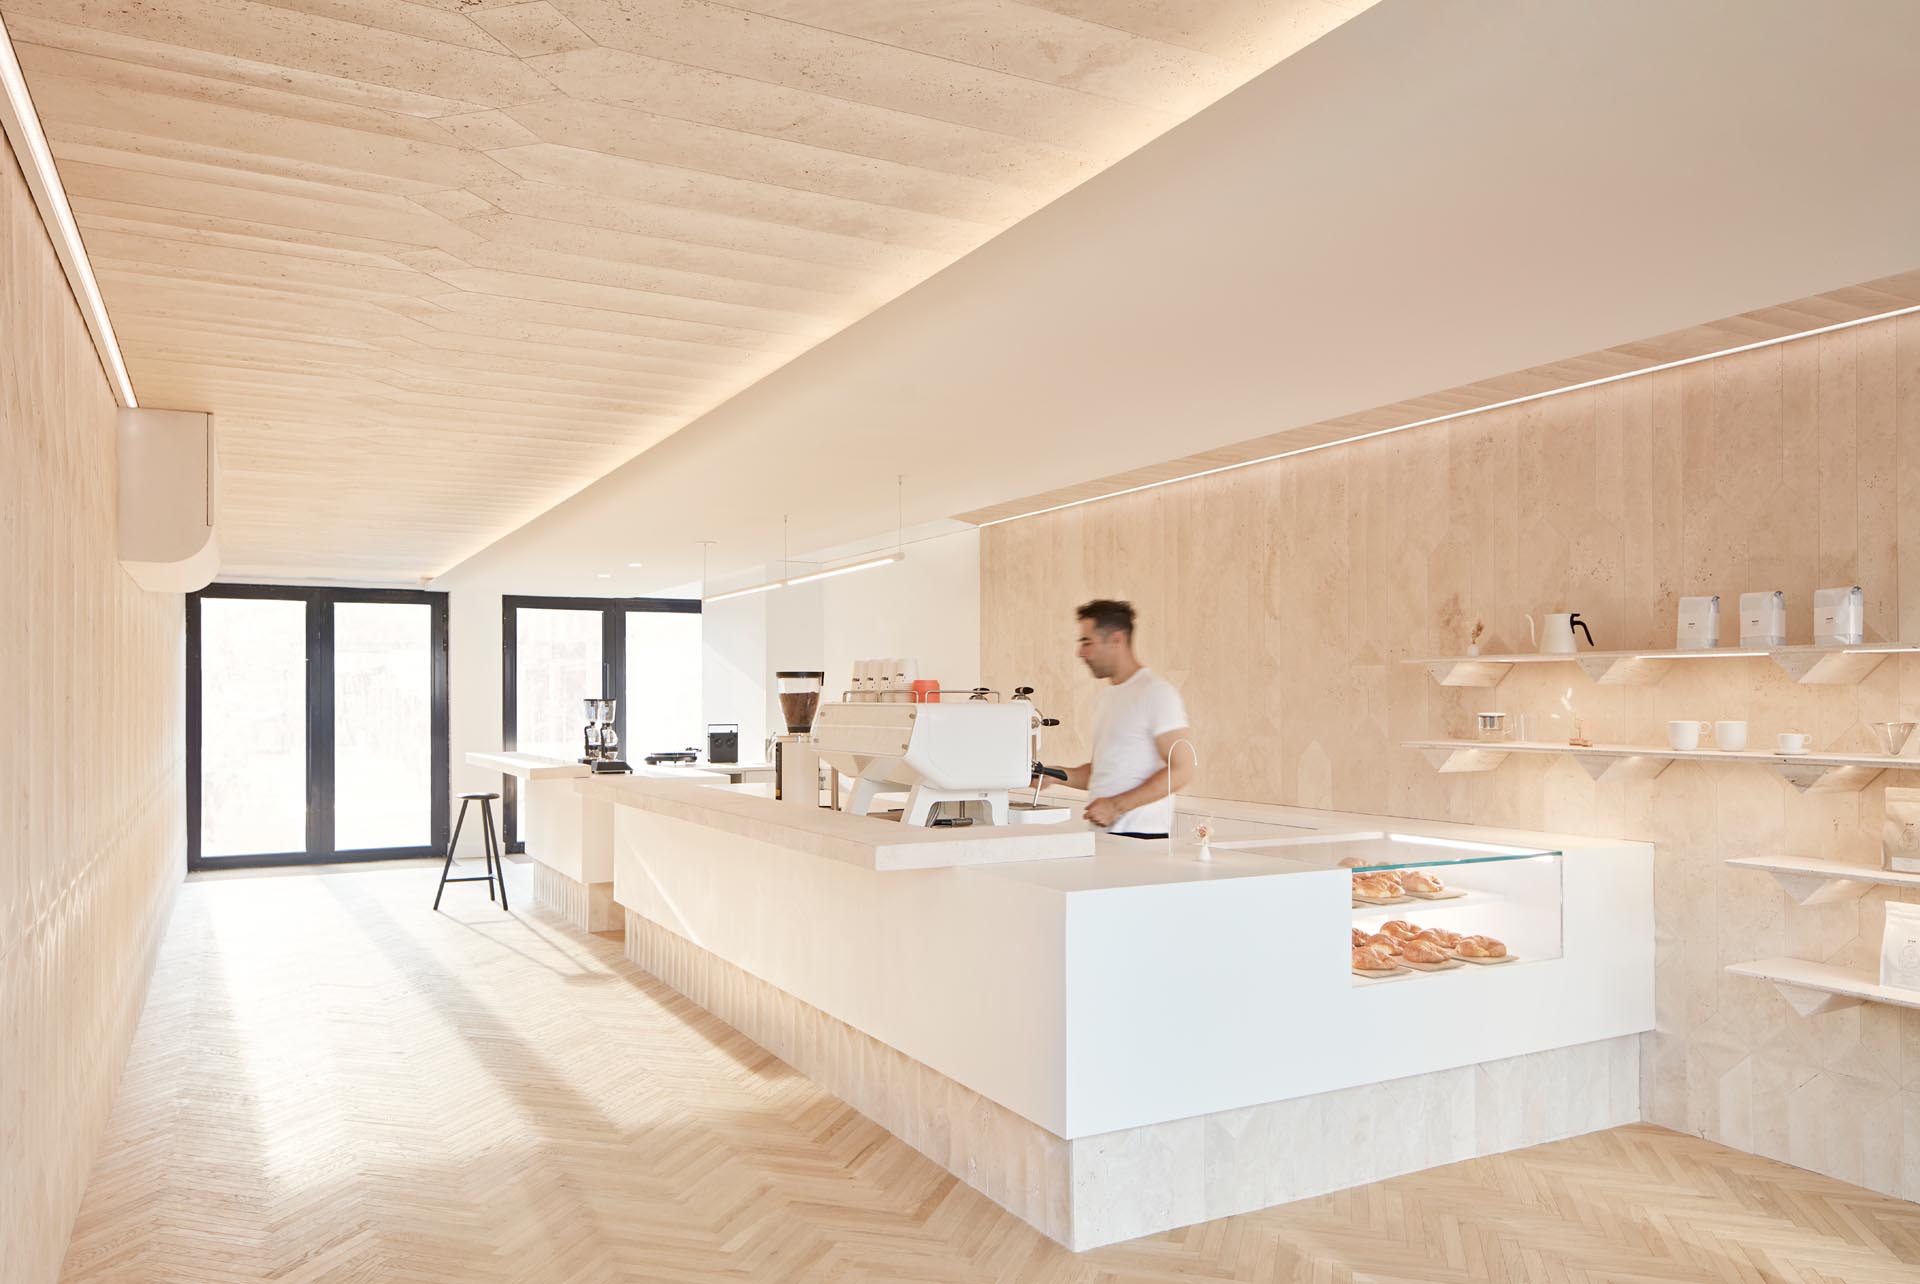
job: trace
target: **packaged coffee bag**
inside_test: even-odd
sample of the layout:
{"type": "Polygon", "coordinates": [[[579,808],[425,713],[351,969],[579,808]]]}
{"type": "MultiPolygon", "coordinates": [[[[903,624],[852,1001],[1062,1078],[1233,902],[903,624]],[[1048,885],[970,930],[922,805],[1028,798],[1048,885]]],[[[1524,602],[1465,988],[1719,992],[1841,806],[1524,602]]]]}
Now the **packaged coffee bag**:
{"type": "Polygon", "coordinates": [[[1886,906],[1886,918],[1880,962],[1880,984],[1889,987],[1920,991],[1920,904],[1889,902],[1886,906]]]}

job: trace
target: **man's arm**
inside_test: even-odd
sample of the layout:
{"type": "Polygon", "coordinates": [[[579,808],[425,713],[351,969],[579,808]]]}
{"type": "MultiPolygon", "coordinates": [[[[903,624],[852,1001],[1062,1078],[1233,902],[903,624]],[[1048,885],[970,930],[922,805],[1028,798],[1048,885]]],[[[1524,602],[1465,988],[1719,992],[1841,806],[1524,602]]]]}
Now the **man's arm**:
{"type": "Polygon", "coordinates": [[[1191,729],[1182,726],[1156,737],[1155,743],[1163,761],[1171,759],[1171,770],[1157,770],[1135,788],[1109,798],[1091,800],[1084,814],[1096,824],[1107,825],[1120,815],[1168,796],[1170,775],[1172,792],[1180,792],[1191,780],[1197,765],[1191,744],[1191,729]]]}
{"type": "MultiPolygon", "coordinates": [[[[1067,779],[1062,783],[1070,787],[1083,790],[1087,788],[1090,779],[1091,763],[1076,766],[1056,768],[1066,773],[1067,779]]],[[[1033,784],[1043,790],[1056,782],[1051,777],[1035,776],[1033,784]]]]}

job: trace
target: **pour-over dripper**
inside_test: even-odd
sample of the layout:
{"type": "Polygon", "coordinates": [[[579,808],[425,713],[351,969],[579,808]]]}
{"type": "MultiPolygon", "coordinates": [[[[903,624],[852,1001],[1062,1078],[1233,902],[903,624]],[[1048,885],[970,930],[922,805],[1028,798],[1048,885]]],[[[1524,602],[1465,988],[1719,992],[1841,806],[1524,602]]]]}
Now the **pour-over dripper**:
{"type": "Polygon", "coordinates": [[[1918,724],[1913,721],[1888,721],[1868,723],[1883,752],[1891,756],[1899,755],[1918,724]]]}

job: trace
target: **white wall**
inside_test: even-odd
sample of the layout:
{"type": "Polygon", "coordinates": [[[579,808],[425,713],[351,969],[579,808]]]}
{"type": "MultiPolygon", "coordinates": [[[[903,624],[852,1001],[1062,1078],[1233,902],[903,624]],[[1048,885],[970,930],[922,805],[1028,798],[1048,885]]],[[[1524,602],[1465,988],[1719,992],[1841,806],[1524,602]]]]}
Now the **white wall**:
{"type": "MultiPolygon", "coordinates": [[[[705,722],[740,723],[742,760],[758,760],[769,735],[783,731],[772,674],[784,669],[824,669],[829,699],[848,687],[853,660],[881,656],[914,657],[921,673],[955,687],[976,685],[980,675],[979,533],[972,529],[910,545],[904,562],[813,584],[709,604],[703,613],[702,703],[705,722]]],[[[517,582],[509,586],[456,572],[433,585],[449,591],[450,776],[454,792],[502,788],[499,773],[466,765],[466,753],[501,749],[502,593],[566,592],[565,587],[517,582]]],[[[479,835],[470,825],[459,846],[463,855],[479,855],[479,835]]],[[[1062,624],[1062,646],[1069,644],[1070,621],[1062,624]]]]}
{"type": "Polygon", "coordinates": [[[705,643],[703,678],[706,715],[708,722],[740,723],[740,756],[743,761],[759,760],[771,724],[768,719],[767,595],[761,594],[707,605],[704,611],[705,643]]]}
{"type": "Polygon", "coordinates": [[[949,687],[972,687],[980,678],[980,626],[979,531],[972,529],[909,546],[905,560],[882,568],[818,582],[822,592],[823,656],[828,692],[835,695],[849,686],[852,662],[866,658],[901,657],[916,659],[921,678],[936,678],[949,687]]]}

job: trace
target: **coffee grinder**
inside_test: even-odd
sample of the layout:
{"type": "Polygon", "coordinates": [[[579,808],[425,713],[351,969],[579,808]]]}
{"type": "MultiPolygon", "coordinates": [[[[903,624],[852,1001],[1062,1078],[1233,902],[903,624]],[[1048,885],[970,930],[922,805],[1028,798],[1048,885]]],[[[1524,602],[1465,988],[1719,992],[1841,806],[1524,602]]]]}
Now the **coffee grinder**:
{"type": "Polygon", "coordinates": [[[819,804],[819,768],[811,732],[825,677],[824,671],[777,671],[775,675],[779,700],[787,734],[774,737],[775,799],[803,801],[815,806],[819,804]]]}
{"type": "Polygon", "coordinates": [[[630,772],[632,767],[619,757],[619,736],[615,727],[617,700],[585,697],[583,703],[586,722],[583,728],[583,755],[579,762],[590,766],[595,773],[630,772]]]}

